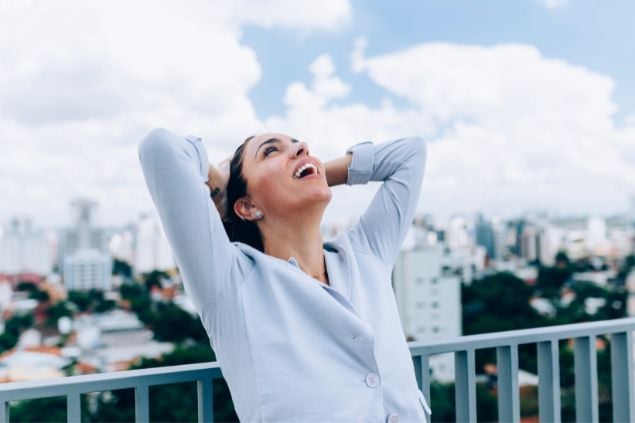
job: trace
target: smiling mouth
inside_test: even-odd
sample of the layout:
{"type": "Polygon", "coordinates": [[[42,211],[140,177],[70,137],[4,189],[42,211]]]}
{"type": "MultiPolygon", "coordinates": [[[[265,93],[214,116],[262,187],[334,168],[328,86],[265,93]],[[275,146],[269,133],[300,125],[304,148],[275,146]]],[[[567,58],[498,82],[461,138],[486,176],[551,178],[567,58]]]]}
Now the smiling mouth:
{"type": "Polygon", "coordinates": [[[316,166],[311,163],[306,163],[296,170],[292,177],[295,179],[301,179],[308,176],[312,175],[319,174],[319,172],[316,166]]]}

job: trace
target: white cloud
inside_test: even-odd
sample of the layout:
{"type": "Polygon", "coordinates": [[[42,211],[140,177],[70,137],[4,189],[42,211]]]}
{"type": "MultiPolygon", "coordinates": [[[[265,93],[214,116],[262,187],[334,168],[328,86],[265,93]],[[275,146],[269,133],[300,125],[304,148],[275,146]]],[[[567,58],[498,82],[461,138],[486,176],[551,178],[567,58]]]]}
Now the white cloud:
{"type": "MultiPolygon", "coordinates": [[[[178,133],[197,133],[207,139],[212,157],[223,157],[233,151],[240,138],[261,127],[247,93],[260,81],[261,68],[253,50],[240,42],[240,27],[245,24],[311,30],[337,30],[350,18],[350,2],[346,0],[304,2],[301,8],[289,0],[259,1],[191,1],[186,4],[164,1],[108,2],[68,0],[63,7],[49,2],[0,2],[0,9],[0,163],[0,190],[3,194],[0,221],[14,213],[25,212],[44,222],[66,223],[68,202],[73,196],[88,195],[99,200],[104,221],[120,223],[151,207],[136,155],[136,145],[148,128],[164,125],[178,133]]],[[[327,91],[339,88],[334,85],[324,87],[327,91]]]]}
{"type": "MultiPolygon", "coordinates": [[[[297,83],[291,85],[287,93],[287,109],[286,116],[268,119],[270,126],[301,134],[314,141],[329,156],[356,141],[371,139],[377,141],[415,134],[422,135],[430,140],[428,166],[421,209],[433,213],[450,213],[463,210],[515,213],[530,209],[548,209],[566,213],[615,212],[622,210],[635,183],[634,149],[635,131],[632,126],[618,126],[613,119],[616,107],[612,100],[613,82],[611,78],[562,61],[543,57],[535,47],[524,45],[470,46],[438,43],[424,44],[388,54],[367,58],[363,56],[365,43],[362,39],[357,42],[352,58],[353,71],[366,73],[373,81],[394,95],[408,100],[411,106],[396,108],[386,101],[382,107],[373,109],[361,104],[345,104],[321,97],[313,84],[313,88],[297,83]]],[[[354,214],[362,210],[365,204],[355,193],[345,199],[349,204],[338,211],[354,214]]],[[[331,71],[328,78],[338,78],[331,71]]]]}
{"type": "MultiPolygon", "coordinates": [[[[486,211],[512,212],[541,208],[571,212],[620,211],[635,183],[635,119],[618,125],[614,120],[613,79],[563,61],[543,57],[535,47],[524,45],[470,46],[438,43],[424,44],[383,55],[365,57],[365,40],[359,39],[353,54],[353,70],[364,74],[394,97],[405,98],[407,106],[395,106],[388,98],[375,107],[350,100],[353,86],[339,77],[330,55],[321,55],[310,65],[310,83],[292,82],[285,93],[285,113],[260,121],[247,94],[260,81],[261,67],[253,50],[239,42],[241,25],[282,26],[296,30],[335,30],[350,20],[350,2],[308,2],[300,9],[289,1],[254,2],[246,14],[244,3],[230,1],[190,2],[185,9],[172,2],[66,2],[63,12],[53,3],[0,2],[0,190],[3,196],[0,221],[17,212],[27,212],[43,223],[67,223],[69,199],[86,194],[99,200],[103,221],[121,223],[152,207],[136,156],[136,144],[149,128],[162,125],[180,133],[195,133],[204,137],[211,158],[229,155],[245,135],[269,129],[286,132],[309,142],[311,149],[324,160],[339,155],[352,144],[369,139],[377,142],[410,135],[422,135],[431,141],[421,210],[436,213],[482,209],[486,211]]],[[[349,218],[362,211],[374,187],[339,188],[328,216],[330,221],[349,218]]]]}
{"type": "Polygon", "coordinates": [[[293,0],[268,0],[264,1],[240,0],[234,3],[240,19],[244,22],[256,24],[265,27],[284,26],[304,31],[314,29],[333,31],[338,30],[350,20],[352,9],[349,1],[333,0],[303,0],[301,4],[293,0]]]}
{"type": "Polygon", "coordinates": [[[632,140],[632,131],[625,127],[617,127],[612,116],[617,109],[612,99],[613,81],[608,77],[562,61],[544,58],[535,47],[523,45],[502,45],[487,47],[434,43],[416,46],[402,51],[365,60],[365,70],[373,80],[391,92],[409,99],[415,109],[431,117],[443,131],[431,148],[427,186],[429,210],[459,208],[476,209],[483,208],[519,211],[530,208],[544,208],[572,212],[599,212],[618,211],[635,183],[635,168],[627,162],[624,138],[632,140]],[[456,189],[434,189],[439,181],[456,189]]]}

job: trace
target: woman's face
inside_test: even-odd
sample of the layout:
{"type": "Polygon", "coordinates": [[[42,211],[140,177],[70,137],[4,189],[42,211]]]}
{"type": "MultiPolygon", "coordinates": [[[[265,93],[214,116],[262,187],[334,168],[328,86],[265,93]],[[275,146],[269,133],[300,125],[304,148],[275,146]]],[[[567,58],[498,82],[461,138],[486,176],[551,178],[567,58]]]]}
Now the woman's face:
{"type": "Polygon", "coordinates": [[[327,183],[324,167],[321,161],[315,157],[310,156],[307,144],[283,134],[275,133],[269,133],[256,136],[249,140],[244,150],[242,173],[247,182],[247,189],[251,202],[262,211],[265,217],[278,216],[283,217],[311,209],[318,205],[322,206],[322,212],[330,200],[332,193],[327,183]]]}

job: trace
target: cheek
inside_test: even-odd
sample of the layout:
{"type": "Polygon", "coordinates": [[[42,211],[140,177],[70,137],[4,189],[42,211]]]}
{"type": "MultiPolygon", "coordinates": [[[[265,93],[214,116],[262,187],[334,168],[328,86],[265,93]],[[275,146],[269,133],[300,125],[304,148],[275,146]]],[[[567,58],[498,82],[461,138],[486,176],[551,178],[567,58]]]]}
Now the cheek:
{"type": "Polygon", "coordinates": [[[285,198],[289,196],[291,181],[289,177],[280,166],[271,166],[261,167],[258,171],[253,174],[249,182],[249,188],[250,194],[258,204],[262,204],[264,208],[282,201],[286,202],[285,198]]]}

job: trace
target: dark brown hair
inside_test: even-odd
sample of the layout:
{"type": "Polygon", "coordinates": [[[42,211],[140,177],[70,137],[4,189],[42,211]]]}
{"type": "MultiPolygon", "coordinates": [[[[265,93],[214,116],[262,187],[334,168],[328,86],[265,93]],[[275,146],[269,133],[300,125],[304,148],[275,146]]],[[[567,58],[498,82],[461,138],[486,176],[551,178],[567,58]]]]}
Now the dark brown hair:
{"type": "Polygon", "coordinates": [[[231,242],[242,242],[264,253],[264,247],[261,233],[256,223],[248,220],[243,220],[234,212],[234,203],[247,194],[247,182],[242,173],[243,167],[244,150],[247,144],[254,136],[250,136],[237,148],[230,162],[230,173],[226,191],[227,199],[227,208],[224,223],[224,227],[231,242]]]}

